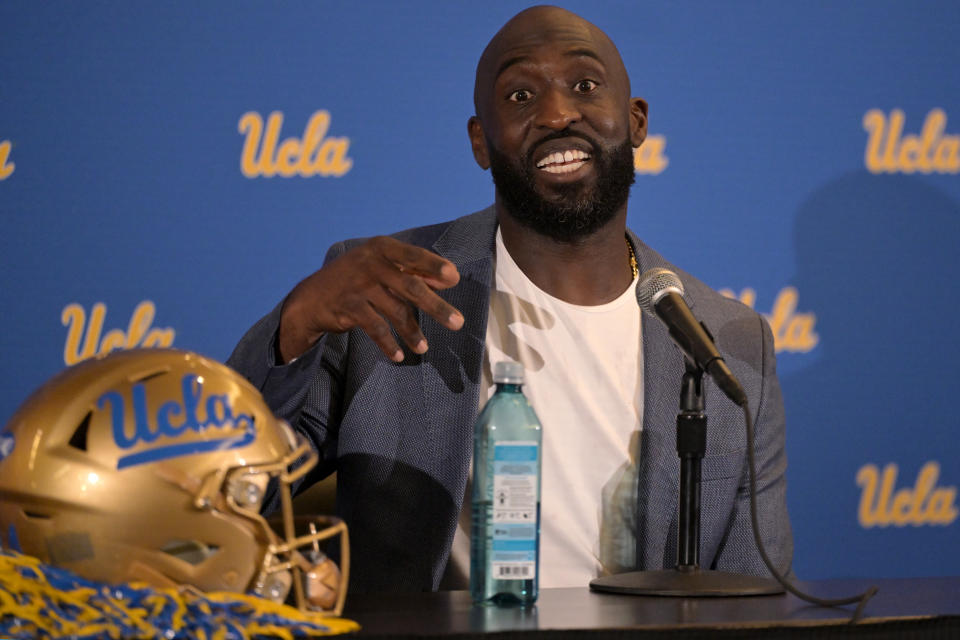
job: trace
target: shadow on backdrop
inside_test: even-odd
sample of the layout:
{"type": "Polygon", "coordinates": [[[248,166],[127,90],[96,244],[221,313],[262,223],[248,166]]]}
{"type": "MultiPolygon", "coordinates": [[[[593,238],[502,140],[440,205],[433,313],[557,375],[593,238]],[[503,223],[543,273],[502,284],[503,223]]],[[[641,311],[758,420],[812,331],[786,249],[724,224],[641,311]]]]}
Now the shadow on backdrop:
{"type": "Polygon", "coordinates": [[[862,494],[869,483],[856,480],[861,468],[872,463],[881,474],[889,462],[898,466],[892,495],[902,488],[913,489],[920,468],[932,460],[942,465],[938,484],[956,486],[960,477],[960,446],[954,409],[960,381],[957,360],[960,349],[955,327],[960,306],[956,293],[960,248],[960,204],[919,176],[878,176],[862,171],[846,174],[815,192],[797,211],[795,226],[797,265],[796,284],[805,302],[817,315],[820,354],[813,364],[782,378],[787,407],[789,470],[789,503],[796,541],[795,569],[800,577],[955,575],[960,573],[960,556],[944,551],[955,547],[959,521],[946,526],[923,521],[930,499],[909,504],[919,514],[915,523],[863,526],[857,518],[862,494]]]}

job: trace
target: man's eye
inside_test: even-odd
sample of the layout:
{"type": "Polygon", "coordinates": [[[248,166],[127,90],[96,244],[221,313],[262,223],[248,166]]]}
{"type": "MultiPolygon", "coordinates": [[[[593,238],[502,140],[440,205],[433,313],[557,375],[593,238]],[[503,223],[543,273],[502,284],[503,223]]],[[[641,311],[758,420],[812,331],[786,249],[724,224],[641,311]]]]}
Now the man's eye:
{"type": "Polygon", "coordinates": [[[583,93],[587,93],[592,91],[598,87],[597,83],[591,80],[584,79],[578,82],[575,86],[576,91],[583,93]]]}
{"type": "Polygon", "coordinates": [[[520,89],[515,91],[509,96],[509,100],[516,102],[524,102],[530,99],[532,96],[530,92],[524,89],[520,89]]]}

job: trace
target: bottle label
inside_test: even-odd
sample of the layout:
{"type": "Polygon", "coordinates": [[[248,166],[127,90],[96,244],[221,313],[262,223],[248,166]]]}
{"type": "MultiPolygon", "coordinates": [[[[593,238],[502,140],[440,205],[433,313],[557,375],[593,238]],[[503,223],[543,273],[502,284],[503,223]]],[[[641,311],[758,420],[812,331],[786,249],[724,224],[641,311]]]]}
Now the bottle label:
{"type": "Polygon", "coordinates": [[[538,455],[538,444],[534,441],[508,441],[494,444],[493,477],[493,534],[491,564],[491,577],[500,580],[522,580],[533,579],[536,574],[537,549],[538,455]]]}

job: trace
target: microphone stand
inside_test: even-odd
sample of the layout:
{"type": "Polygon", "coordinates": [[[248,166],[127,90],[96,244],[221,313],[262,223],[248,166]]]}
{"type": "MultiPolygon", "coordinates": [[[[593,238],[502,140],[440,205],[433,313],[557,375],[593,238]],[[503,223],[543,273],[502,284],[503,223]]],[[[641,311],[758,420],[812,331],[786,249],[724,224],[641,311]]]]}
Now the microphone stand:
{"type": "Polygon", "coordinates": [[[707,418],[704,410],[703,369],[685,357],[686,369],[681,385],[680,410],[677,416],[677,450],[680,460],[678,542],[678,559],[674,569],[629,572],[594,579],[590,583],[591,590],[621,594],[694,597],[699,596],[723,596],[766,595],[784,593],[784,588],[774,579],[748,575],[701,569],[699,563],[701,481],[701,463],[706,451],[706,432],[707,418]]]}

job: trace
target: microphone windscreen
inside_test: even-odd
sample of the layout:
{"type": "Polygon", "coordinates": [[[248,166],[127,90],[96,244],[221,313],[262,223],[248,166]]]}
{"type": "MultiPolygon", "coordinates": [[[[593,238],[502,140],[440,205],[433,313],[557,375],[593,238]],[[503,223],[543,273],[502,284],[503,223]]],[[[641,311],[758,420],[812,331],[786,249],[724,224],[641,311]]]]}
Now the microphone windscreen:
{"type": "Polygon", "coordinates": [[[672,291],[682,296],[684,292],[683,286],[678,276],[670,270],[663,268],[653,268],[644,272],[640,278],[636,290],[636,295],[638,303],[642,310],[652,316],[657,317],[655,306],[662,296],[672,291]]]}

